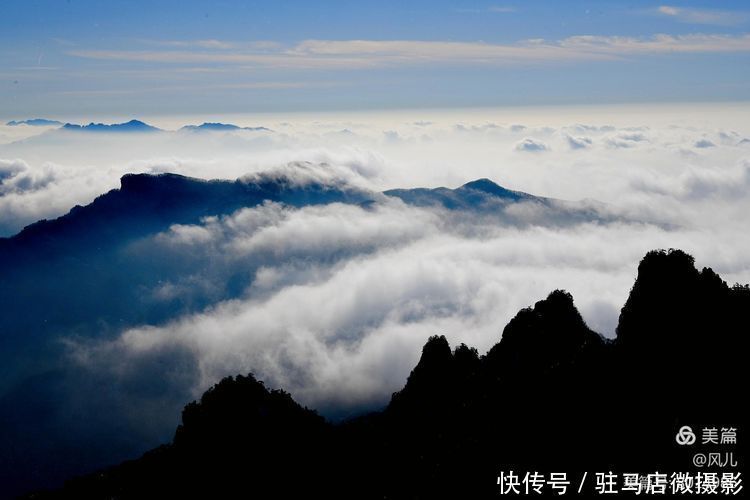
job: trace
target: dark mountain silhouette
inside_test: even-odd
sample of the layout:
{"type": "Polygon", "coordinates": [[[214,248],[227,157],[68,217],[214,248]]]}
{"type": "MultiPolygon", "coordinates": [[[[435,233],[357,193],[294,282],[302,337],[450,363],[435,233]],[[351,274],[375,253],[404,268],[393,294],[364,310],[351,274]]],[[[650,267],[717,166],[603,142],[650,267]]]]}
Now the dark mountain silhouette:
{"type": "Polygon", "coordinates": [[[484,207],[498,201],[505,202],[532,201],[546,203],[547,199],[516,191],[509,190],[496,184],[489,179],[483,178],[465,184],[455,189],[451,189],[443,187],[435,188],[395,189],[383,192],[387,195],[396,197],[411,205],[422,206],[440,205],[450,209],[462,209],[484,207]]]}
{"type": "MultiPolygon", "coordinates": [[[[379,194],[339,184],[328,185],[316,182],[298,183],[290,178],[262,174],[234,181],[220,180],[206,181],[174,174],[127,174],[121,178],[121,187],[100,196],[87,206],[76,206],[67,214],[53,220],[41,220],[26,227],[17,235],[7,238],[0,237],[0,258],[7,259],[9,252],[26,259],[36,259],[41,251],[46,258],[63,250],[76,251],[94,247],[98,252],[103,247],[167,229],[171,224],[193,224],[210,215],[227,215],[241,208],[255,206],[265,201],[274,201],[297,207],[314,204],[338,202],[367,205],[379,199],[379,194]]],[[[572,223],[594,220],[605,221],[612,218],[591,208],[506,189],[487,179],[479,179],[455,189],[443,188],[428,189],[422,188],[384,191],[384,195],[401,199],[407,204],[419,206],[442,206],[449,209],[494,214],[513,224],[515,216],[504,216],[502,209],[512,203],[527,202],[545,208],[545,213],[536,217],[550,223],[565,221],[572,223]]]]}
{"type": "Polygon", "coordinates": [[[396,189],[386,191],[382,194],[400,199],[410,205],[424,207],[440,207],[450,210],[491,217],[509,225],[522,225],[537,224],[551,226],[562,226],[593,221],[604,222],[612,222],[620,218],[609,212],[605,204],[592,200],[576,202],[536,196],[525,192],[510,190],[495,183],[489,179],[483,178],[465,184],[454,189],[444,187],[432,188],[396,189]]]}
{"type": "MultiPolygon", "coordinates": [[[[207,181],[174,174],[127,174],[121,178],[121,187],[100,196],[87,206],[75,206],[69,213],[54,220],[42,220],[26,227],[18,234],[9,238],[0,238],[0,258],[8,259],[8,252],[15,253],[14,257],[38,257],[37,252],[43,252],[46,257],[63,250],[77,251],[94,245],[97,251],[112,243],[118,243],[167,229],[171,224],[193,224],[210,215],[226,215],[244,207],[253,207],[265,201],[273,201],[296,207],[337,202],[366,205],[378,200],[378,194],[340,184],[325,184],[317,182],[298,182],[288,177],[262,174],[234,181],[218,180],[207,181]]],[[[499,208],[492,202],[507,203],[527,201],[548,205],[555,200],[506,189],[487,179],[479,179],[455,189],[449,188],[397,190],[384,191],[384,195],[399,198],[409,204],[420,206],[440,205],[457,210],[481,210],[499,208]]],[[[567,211],[559,204],[559,216],[577,219],[587,210],[567,211]]],[[[590,217],[595,220],[598,216],[591,212],[590,217]]]]}
{"type": "Polygon", "coordinates": [[[6,125],[11,126],[27,125],[32,126],[60,126],[64,124],[61,121],[38,118],[34,119],[18,120],[12,120],[6,123],[6,125]]]}
{"type": "MultiPolygon", "coordinates": [[[[640,263],[638,275],[621,315],[616,340],[606,341],[586,326],[568,293],[559,290],[517,314],[505,328],[498,344],[483,356],[463,344],[452,351],[444,336],[431,336],[407,382],[383,411],[332,426],[279,391],[270,391],[251,376],[225,379],[185,409],[173,442],[146,454],[142,458],[68,482],[64,489],[34,498],[133,498],[202,495],[209,497],[247,496],[282,498],[302,493],[315,498],[497,498],[497,477],[500,471],[568,472],[571,483],[569,494],[576,491],[583,472],[696,472],[691,461],[695,449],[679,447],[674,438],[680,426],[736,427],[738,436],[745,437],[747,415],[744,392],[747,376],[747,313],[750,309],[750,287],[728,286],[711,269],[696,270],[692,257],[679,250],[649,252],[640,263]]],[[[743,460],[744,444],[730,450],[743,460]]],[[[592,477],[584,491],[593,492],[592,477]]]]}
{"type": "Polygon", "coordinates": [[[87,125],[81,125],[69,123],[64,124],[60,130],[80,132],[114,132],[118,133],[135,132],[156,132],[162,130],[138,120],[133,119],[127,122],[111,124],[95,123],[90,123],[87,125]]]}
{"type": "Polygon", "coordinates": [[[166,229],[171,225],[198,223],[204,216],[229,214],[243,207],[253,207],[265,201],[274,201],[293,206],[338,202],[359,203],[371,199],[371,194],[343,186],[314,183],[297,183],[290,178],[259,175],[234,181],[206,181],[174,174],[127,174],[121,178],[121,186],[97,198],[88,206],[75,206],[68,214],[53,220],[43,220],[30,225],[11,238],[0,238],[0,252],[21,248],[24,254],[36,250],[50,253],[65,249],[78,250],[89,245],[96,245],[97,251],[111,243],[118,243],[166,229]]]}
{"type": "Polygon", "coordinates": [[[199,125],[185,125],[179,130],[192,132],[211,131],[230,131],[237,130],[260,131],[270,131],[270,129],[261,126],[257,127],[241,127],[237,125],[217,122],[206,122],[199,125]]]}

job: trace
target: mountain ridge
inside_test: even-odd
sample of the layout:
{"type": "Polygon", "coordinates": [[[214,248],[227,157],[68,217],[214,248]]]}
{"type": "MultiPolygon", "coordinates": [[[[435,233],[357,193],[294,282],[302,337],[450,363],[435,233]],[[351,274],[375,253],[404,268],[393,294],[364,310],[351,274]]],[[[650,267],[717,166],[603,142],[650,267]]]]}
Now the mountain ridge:
{"type": "Polygon", "coordinates": [[[271,129],[262,126],[254,127],[243,127],[233,124],[217,122],[205,122],[199,125],[185,125],[178,130],[183,131],[193,132],[214,131],[233,131],[237,130],[256,131],[271,131],[271,129]]]}
{"type": "Polygon", "coordinates": [[[162,130],[139,120],[131,119],[130,121],[121,123],[106,124],[102,123],[96,123],[92,122],[87,125],[82,125],[70,123],[65,123],[59,130],[78,132],[137,132],[142,133],[161,132],[162,130]]]}
{"type": "Polygon", "coordinates": [[[34,119],[14,120],[9,121],[5,124],[8,126],[18,126],[22,125],[35,126],[61,126],[64,124],[60,121],[41,118],[32,118],[34,119]]]}
{"type": "MultiPolygon", "coordinates": [[[[34,119],[12,120],[7,122],[5,126],[18,126],[25,125],[37,127],[57,127],[57,130],[77,132],[89,132],[122,133],[135,132],[146,133],[167,131],[138,119],[131,119],[125,122],[115,123],[91,122],[87,124],[82,124],[39,118],[34,119]]],[[[256,126],[252,127],[220,122],[204,122],[198,125],[187,124],[172,132],[216,132],[237,131],[274,132],[266,126],[256,126]]]]}
{"type": "MultiPolygon", "coordinates": [[[[344,185],[329,186],[314,181],[308,182],[303,186],[291,181],[289,177],[259,174],[254,177],[231,180],[214,179],[207,180],[171,173],[143,174],[126,174],[121,177],[120,186],[100,195],[86,206],[77,205],[67,213],[54,219],[42,219],[26,226],[17,234],[0,238],[0,245],[11,240],[22,240],[56,224],[60,224],[103,204],[105,200],[130,196],[148,201],[145,196],[149,195],[154,198],[163,197],[167,200],[177,192],[200,199],[218,195],[239,197],[235,202],[209,204],[214,211],[207,210],[203,215],[217,215],[228,214],[231,209],[257,205],[259,198],[287,203],[293,206],[335,201],[345,201],[359,203],[373,203],[379,194],[344,185]],[[254,196],[248,195],[254,187],[257,191],[254,196]],[[282,193],[284,189],[289,190],[289,194],[282,193]],[[202,188],[211,192],[201,193],[202,188]],[[301,199],[294,199],[295,194],[301,199]]],[[[507,189],[484,177],[453,189],[442,187],[432,188],[395,189],[383,191],[382,195],[400,199],[406,203],[417,206],[440,206],[456,210],[493,210],[508,203],[525,202],[539,203],[552,208],[550,198],[545,198],[507,189]]],[[[199,220],[193,217],[187,219],[194,222],[199,220]]],[[[182,219],[172,223],[185,223],[182,219]]]]}
{"type": "Polygon", "coordinates": [[[383,410],[335,426],[321,420],[282,391],[270,391],[251,375],[225,378],[196,401],[187,405],[172,442],[137,459],[69,482],[48,498],[139,498],[146,494],[194,493],[212,496],[244,493],[277,496],[326,493],[327,498],[494,498],[498,493],[496,478],[502,470],[529,471],[581,473],[603,470],[623,472],[632,470],[678,472],[689,468],[690,452],[674,443],[674,435],[682,425],[729,425],[742,433],[747,413],[742,401],[730,399],[713,400],[710,405],[696,405],[690,396],[720,384],[730,392],[741,389],[748,343],[738,328],[750,304],[749,286],[729,286],[709,268],[697,271],[691,256],[679,250],[649,252],[640,263],[636,280],[623,310],[617,339],[608,341],[586,327],[569,294],[559,289],[516,315],[505,328],[499,342],[483,356],[463,344],[452,350],[444,335],[429,337],[419,360],[403,387],[383,410]],[[707,300],[702,308],[684,311],[679,290],[686,286],[707,300]],[[653,358],[642,345],[661,353],[674,348],[677,338],[681,355],[692,355],[688,364],[681,358],[653,358]],[[647,387],[669,389],[667,395],[655,390],[637,393],[637,405],[625,406],[619,399],[647,387]],[[717,321],[718,335],[699,336],[704,321],[717,321]],[[682,377],[688,388],[661,385],[682,377]],[[728,349],[722,360],[704,355],[728,349]],[[701,378],[690,374],[700,365],[701,378]],[[674,331],[665,325],[677,319],[674,331]]]}

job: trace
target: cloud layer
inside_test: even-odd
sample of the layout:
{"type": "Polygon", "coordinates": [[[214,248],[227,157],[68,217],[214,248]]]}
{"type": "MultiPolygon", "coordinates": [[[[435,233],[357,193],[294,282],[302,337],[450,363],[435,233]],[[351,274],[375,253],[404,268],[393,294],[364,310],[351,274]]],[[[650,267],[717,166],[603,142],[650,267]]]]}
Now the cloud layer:
{"type": "Polygon", "coordinates": [[[131,172],[172,172],[204,178],[285,179],[290,187],[317,184],[377,192],[394,188],[456,186],[485,177],[505,187],[563,201],[544,204],[521,202],[473,212],[404,204],[399,198],[371,195],[367,203],[293,207],[271,202],[160,229],[108,247],[94,242],[76,258],[32,260],[11,253],[2,269],[15,288],[0,301],[4,330],[12,333],[1,338],[0,439],[4,449],[21,450],[17,456],[0,458],[5,470],[68,476],[127,459],[172,438],[182,406],[225,375],[250,372],[334,420],[379,408],[402,386],[429,335],[445,334],[454,346],[462,341],[484,352],[499,340],[503,327],[519,311],[560,288],[570,291],[588,326],[611,338],[643,254],[654,248],[680,247],[730,282],[750,282],[750,145],[746,105],[649,109],[611,108],[414,112],[316,116],[232,116],[221,120],[271,130],[238,130],[201,133],[178,131],[183,124],[218,120],[214,117],[164,117],[149,121],[167,131],[149,134],[100,134],[0,129],[10,139],[0,146],[0,230],[7,236],[39,218],[54,218],[120,184],[120,175],[131,172]],[[57,457],[69,453],[71,470],[60,472],[57,457]]]}
{"type": "MultiPolygon", "coordinates": [[[[512,44],[500,44],[473,42],[406,40],[305,40],[291,46],[275,43],[250,42],[238,43],[214,40],[159,42],[170,49],[125,50],[81,49],[70,51],[69,55],[88,59],[122,61],[154,62],[172,64],[220,64],[251,67],[272,67],[286,69],[365,69],[391,66],[448,64],[453,65],[507,65],[530,64],[553,61],[602,61],[637,55],[653,55],[683,53],[726,53],[750,51],[750,35],[699,34],[677,35],[660,34],[645,38],[610,36],[582,35],[556,40],[531,39],[512,44]]],[[[704,21],[708,24],[717,24],[727,17],[705,11],[660,7],[659,12],[683,20],[704,21]]]]}
{"type": "Polygon", "coordinates": [[[680,22],[690,24],[725,26],[741,25],[750,17],[746,11],[734,11],[714,9],[697,8],[663,5],[655,9],[658,14],[670,17],[680,22]]]}
{"type": "MultiPolygon", "coordinates": [[[[384,199],[366,206],[336,204],[296,209],[272,203],[190,225],[179,225],[128,246],[125,256],[133,261],[172,270],[139,292],[143,307],[154,309],[168,303],[209,304],[153,324],[107,329],[114,334],[97,338],[64,336],[71,361],[102,378],[118,380],[140,396],[145,374],[179,371],[180,390],[196,395],[222,375],[252,370],[273,386],[284,387],[305,403],[337,416],[382,404],[403,382],[427,336],[438,333],[485,350],[498,340],[502,328],[516,312],[557,288],[570,290],[590,327],[610,337],[633,279],[638,260],[651,248],[678,247],[694,254],[700,264],[710,265],[730,281],[750,282],[750,239],[745,214],[750,208],[750,149],[743,140],[750,134],[721,107],[703,113],[699,124],[667,111],[659,115],[602,111],[584,116],[578,111],[565,115],[455,114],[391,115],[241,122],[245,125],[265,125],[273,131],[236,131],[191,135],[175,132],[132,136],[47,133],[0,148],[6,159],[0,163],[2,223],[9,231],[37,218],[54,216],[115,186],[124,172],[174,172],[203,177],[239,177],[269,171],[304,182],[346,185],[377,191],[397,187],[456,185],[485,176],[509,188],[567,200],[590,198],[590,209],[612,215],[607,222],[580,222],[561,226],[526,203],[506,208],[520,224],[507,225],[508,219],[408,206],[396,199],[384,199]]],[[[159,127],[175,130],[180,127],[165,119],[159,127]]]]}

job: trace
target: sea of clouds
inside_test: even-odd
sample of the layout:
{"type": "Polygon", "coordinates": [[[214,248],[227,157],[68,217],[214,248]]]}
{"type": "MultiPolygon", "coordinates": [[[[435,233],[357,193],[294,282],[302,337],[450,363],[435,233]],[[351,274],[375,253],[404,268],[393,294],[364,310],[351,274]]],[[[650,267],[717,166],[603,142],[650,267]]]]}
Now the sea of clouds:
{"type": "MultiPolygon", "coordinates": [[[[729,282],[750,282],[750,130],[747,105],[705,105],[647,108],[607,108],[386,112],[339,115],[225,117],[225,121],[271,129],[202,133],[175,130],[189,118],[146,120],[169,131],[150,134],[88,134],[45,129],[0,131],[0,233],[10,235],[37,219],[57,217],[119,185],[120,175],[135,172],[172,172],[203,178],[232,179],[261,172],[346,184],[374,191],[396,188],[458,186],[483,176],[510,189],[566,200],[586,200],[608,219],[562,224],[524,204],[510,208],[516,221],[403,204],[400,200],[384,198],[371,206],[336,204],[296,208],[270,203],[188,225],[176,225],[133,246],[130,251],[181,269],[173,278],[143,292],[145,302],[204,299],[229,280],[241,280],[240,293],[156,325],[129,326],[105,338],[62,337],[68,362],[117,383],[127,403],[129,390],[140,398],[153,377],[179,380],[179,388],[192,398],[225,375],[252,371],[271,386],[284,388],[301,402],[336,418],[383,405],[403,384],[429,335],[445,334],[454,345],[463,342],[484,352],[499,340],[504,325],[518,312],[558,288],[570,291],[589,327],[611,338],[643,254],[654,248],[681,248],[694,255],[699,266],[710,266],[729,282]]],[[[148,396],[153,407],[173,388],[168,385],[148,396]]],[[[168,404],[161,412],[177,411],[168,404]]]]}

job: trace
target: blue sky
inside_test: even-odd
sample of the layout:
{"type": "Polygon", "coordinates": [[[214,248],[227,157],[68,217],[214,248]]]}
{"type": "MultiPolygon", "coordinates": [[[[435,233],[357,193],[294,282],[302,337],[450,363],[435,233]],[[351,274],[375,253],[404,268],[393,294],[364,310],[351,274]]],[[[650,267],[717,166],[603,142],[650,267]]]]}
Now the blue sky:
{"type": "Polygon", "coordinates": [[[417,1],[408,2],[306,1],[247,2],[233,1],[5,1],[1,4],[3,25],[0,35],[0,112],[3,118],[134,115],[434,107],[747,100],[750,92],[750,5],[739,1],[670,2],[538,1],[513,2],[417,1]]]}

